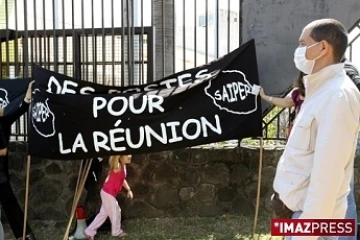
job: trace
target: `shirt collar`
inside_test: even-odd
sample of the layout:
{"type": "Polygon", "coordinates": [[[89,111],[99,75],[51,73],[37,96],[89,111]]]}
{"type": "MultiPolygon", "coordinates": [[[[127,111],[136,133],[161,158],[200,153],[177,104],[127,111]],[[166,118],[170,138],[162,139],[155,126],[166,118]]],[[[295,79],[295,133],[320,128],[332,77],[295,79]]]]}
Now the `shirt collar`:
{"type": "Polygon", "coordinates": [[[322,69],[318,72],[310,75],[304,76],[304,78],[303,79],[306,93],[304,94],[307,96],[311,95],[316,89],[325,83],[330,79],[339,74],[345,73],[344,72],[344,63],[339,63],[337,64],[333,64],[322,69]]]}

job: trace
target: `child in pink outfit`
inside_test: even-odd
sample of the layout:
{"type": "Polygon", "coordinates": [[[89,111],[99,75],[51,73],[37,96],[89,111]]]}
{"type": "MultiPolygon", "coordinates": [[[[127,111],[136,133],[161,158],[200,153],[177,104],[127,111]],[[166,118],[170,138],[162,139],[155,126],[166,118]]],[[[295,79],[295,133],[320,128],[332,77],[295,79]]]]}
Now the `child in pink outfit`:
{"type": "Polygon", "coordinates": [[[109,217],[111,222],[112,227],[112,236],[117,237],[123,237],[127,235],[121,228],[121,210],[118,204],[116,197],[123,187],[127,190],[127,197],[131,199],[133,198],[133,194],[126,180],[127,173],[126,170],[126,164],[129,164],[131,161],[131,155],[124,155],[118,156],[111,156],[109,160],[110,167],[110,171],[103,185],[102,189],[100,193],[101,196],[102,204],[100,211],[96,217],[90,225],[85,229],[84,233],[88,240],[93,240],[98,228],[106,221],[107,217],[109,217]]]}

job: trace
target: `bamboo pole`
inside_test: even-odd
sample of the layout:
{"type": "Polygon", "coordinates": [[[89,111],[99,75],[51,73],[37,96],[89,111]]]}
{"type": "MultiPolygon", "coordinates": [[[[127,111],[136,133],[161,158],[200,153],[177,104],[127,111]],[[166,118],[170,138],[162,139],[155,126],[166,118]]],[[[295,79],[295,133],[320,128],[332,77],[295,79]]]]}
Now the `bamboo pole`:
{"type": "MultiPolygon", "coordinates": [[[[90,159],[85,162],[84,170],[85,169],[81,175],[80,181],[80,185],[76,192],[74,197],[75,199],[73,206],[77,206],[77,205],[79,201],[87,178],[93,159],[90,159]]],[[[72,221],[74,217],[75,213],[75,208],[73,208],[71,213],[69,221],[64,235],[63,240],[68,240],[68,237],[72,221]]]]}
{"type": "Polygon", "coordinates": [[[255,235],[257,226],[258,218],[260,203],[261,184],[262,169],[263,155],[263,138],[260,138],[260,150],[259,159],[258,178],[257,192],[256,203],[255,214],[254,218],[253,229],[253,235],[255,235]]]}
{"type": "Polygon", "coordinates": [[[29,187],[30,169],[31,161],[31,157],[29,154],[27,157],[27,162],[26,179],[26,187],[25,198],[24,215],[23,235],[23,240],[25,240],[26,232],[27,221],[28,207],[28,203],[29,187]]]}

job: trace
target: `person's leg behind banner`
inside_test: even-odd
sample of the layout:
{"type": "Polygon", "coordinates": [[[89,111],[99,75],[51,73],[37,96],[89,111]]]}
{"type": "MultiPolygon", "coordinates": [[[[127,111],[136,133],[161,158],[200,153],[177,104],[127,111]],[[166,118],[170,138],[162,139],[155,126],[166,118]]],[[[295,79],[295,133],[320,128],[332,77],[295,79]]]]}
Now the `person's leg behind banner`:
{"type": "MultiPolygon", "coordinates": [[[[338,240],[339,237],[337,236],[329,236],[325,237],[319,237],[318,240],[338,240]]],[[[298,219],[300,216],[302,212],[296,212],[292,215],[292,219],[298,219]]],[[[285,240],[292,240],[292,237],[285,237],[285,240]]]]}
{"type": "Polygon", "coordinates": [[[0,210],[0,240],[4,240],[5,239],[4,236],[3,226],[1,220],[1,208],[0,210]]]}
{"type": "MultiPolygon", "coordinates": [[[[7,181],[0,184],[0,201],[6,215],[7,219],[16,239],[18,238],[22,238],[23,234],[23,230],[24,214],[18,203],[17,199],[14,194],[10,184],[8,181],[7,181]]],[[[26,234],[28,235],[33,235],[31,230],[28,224],[27,223],[26,234]]],[[[36,239],[32,236],[30,236],[32,237],[27,239],[36,239]]]]}

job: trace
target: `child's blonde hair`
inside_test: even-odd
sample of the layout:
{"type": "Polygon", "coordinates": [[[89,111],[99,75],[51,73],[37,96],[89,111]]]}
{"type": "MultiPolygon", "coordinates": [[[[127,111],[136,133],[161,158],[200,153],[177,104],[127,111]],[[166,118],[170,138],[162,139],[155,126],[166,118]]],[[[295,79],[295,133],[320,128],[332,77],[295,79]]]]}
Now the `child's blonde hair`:
{"type": "Polygon", "coordinates": [[[114,155],[109,158],[110,171],[113,170],[118,170],[122,168],[123,168],[123,164],[121,160],[123,160],[125,158],[129,157],[129,155],[114,155]]]}
{"type": "Polygon", "coordinates": [[[120,169],[121,167],[120,158],[122,157],[119,155],[114,155],[109,158],[110,171],[113,170],[120,169]]]}

